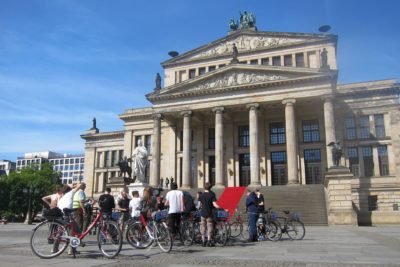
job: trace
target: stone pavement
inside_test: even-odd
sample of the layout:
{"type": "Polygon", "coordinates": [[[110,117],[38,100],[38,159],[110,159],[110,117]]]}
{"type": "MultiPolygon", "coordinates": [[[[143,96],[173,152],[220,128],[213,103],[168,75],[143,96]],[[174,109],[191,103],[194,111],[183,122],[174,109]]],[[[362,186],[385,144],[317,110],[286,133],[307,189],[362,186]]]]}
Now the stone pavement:
{"type": "Polygon", "coordinates": [[[237,240],[222,248],[203,248],[199,246],[177,246],[168,254],[163,253],[156,247],[145,250],[137,250],[124,243],[120,256],[112,260],[102,258],[94,238],[90,236],[84,248],[78,248],[81,252],[76,259],[71,259],[66,253],[54,259],[44,260],[33,255],[29,245],[29,240],[33,226],[29,226],[21,224],[9,224],[0,226],[0,266],[14,267],[19,266],[29,267],[38,266],[76,267],[85,266],[109,266],[113,267],[138,266],[161,266],[165,267],[204,266],[228,266],[232,267],[273,266],[400,266],[400,226],[380,227],[306,227],[306,235],[304,240],[298,241],[284,240],[276,242],[265,241],[256,243],[248,243],[237,240]]]}

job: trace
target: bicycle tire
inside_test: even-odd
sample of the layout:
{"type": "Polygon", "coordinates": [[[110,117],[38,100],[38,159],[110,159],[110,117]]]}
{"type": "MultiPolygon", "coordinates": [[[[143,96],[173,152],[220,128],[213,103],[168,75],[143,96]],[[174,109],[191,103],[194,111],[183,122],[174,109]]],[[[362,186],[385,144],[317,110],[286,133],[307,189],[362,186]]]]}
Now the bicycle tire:
{"type": "Polygon", "coordinates": [[[194,231],[193,227],[193,223],[192,223],[188,221],[182,221],[181,224],[180,230],[181,240],[183,244],[189,246],[193,244],[194,231]]]}
{"type": "Polygon", "coordinates": [[[137,222],[130,225],[129,226],[126,231],[126,239],[130,245],[138,249],[145,249],[152,245],[154,241],[148,234],[145,228],[141,222],[137,222]]]}
{"type": "Polygon", "coordinates": [[[157,240],[157,243],[160,248],[163,252],[168,253],[171,251],[172,247],[172,243],[173,243],[170,231],[169,231],[168,227],[165,222],[159,222],[161,223],[157,223],[154,230],[155,239],[157,240]]]}
{"type": "Polygon", "coordinates": [[[282,236],[282,232],[278,224],[279,223],[277,223],[273,221],[268,221],[266,227],[266,238],[271,241],[276,241],[280,240],[282,236]]]}
{"type": "Polygon", "coordinates": [[[31,236],[30,243],[31,248],[35,255],[41,258],[48,259],[53,258],[63,253],[66,249],[69,243],[68,237],[69,235],[69,230],[65,227],[63,223],[56,221],[43,221],[35,228],[31,236]]]}
{"type": "Polygon", "coordinates": [[[304,225],[301,221],[295,220],[289,220],[286,226],[287,226],[286,230],[289,237],[293,240],[300,240],[304,238],[305,234],[305,229],[304,225]]]}
{"type": "Polygon", "coordinates": [[[220,221],[215,223],[214,236],[214,238],[216,245],[221,246],[225,246],[228,240],[228,236],[227,223],[223,221],[220,221]]]}
{"type": "Polygon", "coordinates": [[[122,246],[122,234],[118,224],[113,221],[105,221],[103,225],[100,226],[97,236],[97,240],[99,248],[102,254],[107,258],[113,258],[117,256],[121,250],[122,246]]]}
{"type": "Polygon", "coordinates": [[[237,222],[230,223],[229,226],[229,236],[232,238],[236,238],[242,235],[243,229],[243,224],[239,222],[235,221],[237,222]]]}
{"type": "Polygon", "coordinates": [[[194,222],[193,225],[193,242],[199,244],[203,243],[202,242],[202,238],[200,228],[200,223],[198,222],[194,222]]]}

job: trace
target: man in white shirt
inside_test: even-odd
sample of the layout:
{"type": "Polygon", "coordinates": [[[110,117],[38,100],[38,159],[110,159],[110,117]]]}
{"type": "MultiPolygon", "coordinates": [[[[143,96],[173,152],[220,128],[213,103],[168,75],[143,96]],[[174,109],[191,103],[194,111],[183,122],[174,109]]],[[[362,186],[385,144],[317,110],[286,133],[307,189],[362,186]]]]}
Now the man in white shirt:
{"type": "Polygon", "coordinates": [[[132,191],[132,199],[131,199],[129,204],[129,208],[131,215],[132,218],[141,216],[140,215],[140,205],[141,199],[139,196],[139,195],[138,191],[132,191]]]}
{"type": "Polygon", "coordinates": [[[176,183],[172,183],[171,186],[171,191],[168,192],[165,197],[166,201],[165,205],[169,207],[168,212],[169,216],[168,217],[168,225],[172,234],[172,239],[174,240],[180,224],[181,218],[181,214],[184,210],[184,207],[183,192],[179,190],[177,190],[178,188],[176,183]]]}
{"type": "Polygon", "coordinates": [[[73,208],[73,199],[75,192],[81,189],[81,184],[76,184],[74,188],[71,189],[71,188],[66,187],[66,190],[64,190],[63,195],[58,202],[57,205],[60,210],[63,211],[64,208],[71,209],[73,208]]]}

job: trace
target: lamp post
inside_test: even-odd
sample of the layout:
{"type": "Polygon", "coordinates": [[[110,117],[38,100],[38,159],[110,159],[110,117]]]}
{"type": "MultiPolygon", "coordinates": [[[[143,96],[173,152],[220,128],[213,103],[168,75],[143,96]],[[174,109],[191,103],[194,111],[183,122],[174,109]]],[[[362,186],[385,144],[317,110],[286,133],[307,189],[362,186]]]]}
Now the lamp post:
{"type": "Polygon", "coordinates": [[[32,186],[28,187],[30,188],[24,188],[23,191],[24,193],[28,194],[28,210],[26,216],[26,220],[25,218],[24,224],[32,224],[32,191],[32,186]]]}

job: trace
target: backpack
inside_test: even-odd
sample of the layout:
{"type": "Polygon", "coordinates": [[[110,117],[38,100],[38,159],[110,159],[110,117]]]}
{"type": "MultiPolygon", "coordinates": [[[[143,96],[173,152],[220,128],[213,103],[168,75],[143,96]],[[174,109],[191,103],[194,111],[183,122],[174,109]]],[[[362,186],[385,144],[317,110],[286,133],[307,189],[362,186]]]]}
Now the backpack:
{"type": "Polygon", "coordinates": [[[188,212],[195,211],[196,209],[194,201],[194,198],[187,192],[183,192],[184,204],[184,212],[188,212]]]}

